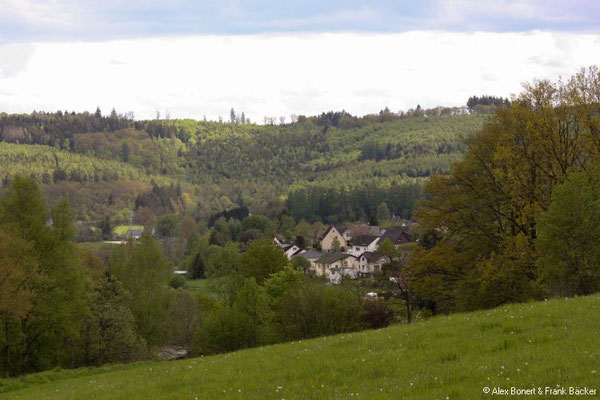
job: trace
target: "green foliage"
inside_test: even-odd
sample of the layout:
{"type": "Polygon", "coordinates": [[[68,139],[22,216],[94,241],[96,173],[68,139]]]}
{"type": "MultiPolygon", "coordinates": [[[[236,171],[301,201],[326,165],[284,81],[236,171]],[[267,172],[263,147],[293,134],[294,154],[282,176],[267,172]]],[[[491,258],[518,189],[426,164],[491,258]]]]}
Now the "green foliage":
{"type": "Polygon", "coordinates": [[[156,228],[156,234],[160,237],[166,238],[174,236],[176,234],[179,223],[179,219],[176,215],[172,214],[168,214],[161,217],[157,220],[155,228],[156,228]]]}
{"type": "Polygon", "coordinates": [[[306,272],[311,267],[311,263],[306,258],[297,256],[298,257],[294,257],[291,261],[292,268],[298,271],[302,272],[306,272]]]}
{"type": "Polygon", "coordinates": [[[355,294],[342,288],[320,286],[306,283],[302,285],[295,285],[285,292],[278,304],[276,310],[278,320],[282,326],[283,333],[287,339],[307,338],[356,330],[362,326],[362,307],[360,301],[355,294]]]}
{"type": "Polygon", "coordinates": [[[172,288],[177,289],[182,288],[185,286],[186,282],[185,278],[183,276],[179,275],[173,275],[169,280],[169,286],[172,288]]]}
{"type": "Polygon", "coordinates": [[[262,215],[252,215],[245,218],[242,222],[242,231],[254,230],[258,230],[264,237],[268,237],[274,235],[274,228],[272,222],[266,216],[262,215]]]}
{"type": "Polygon", "coordinates": [[[242,259],[237,243],[229,242],[222,247],[214,246],[206,250],[206,255],[208,252],[206,267],[206,275],[209,277],[217,277],[236,273],[241,269],[242,259]]]}
{"type": "Polygon", "coordinates": [[[545,284],[555,293],[561,296],[589,294],[600,290],[600,227],[597,223],[600,219],[600,168],[596,167],[593,171],[569,175],[565,182],[553,189],[552,200],[547,212],[540,217],[539,224],[539,235],[537,241],[539,247],[540,257],[538,261],[541,282],[545,284]]]}
{"type": "Polygon", "coordinates": [[[122,161],[106,160],[80,155],[46,146],[38,145],[25,145],[0,142],[0,175],[9,179],[18,174],[35,178],[39,182],[49,184],[63,181],[86,182],[94,182],[113,181],[123,178],[144,182],[156,181],[164,184],[170,180],[159,176],[151,176],[122,161]]]}
{"type": "Polygon", "coordinates": [[[257,283],[261,284],[269,278],[273,274],[283,270],[285,266],[289,265],[289,261],[281,249],[270,239],[262,239],[251,242],[249,248],[242,256],[240,272],[244,277],[253,277],[257,283]]]}
{"type": "Polygon", "coordinates": [[[168,325],[167,332],[168,343],[174,345],[182,346],[188,349],[192,348],[194,337],[200,324],[201,319],[204,317],[204,313],[212,307],[212,301],[198,294],[191,294],[187,291],[183,290],[176,290],[171,295],[168,313],[168,325]]]}
{"type": "Polygon", "coordinates": [[[144,233],[137,243],[131,240],[115,248],[110,258],[110,270],[123,284],[132,297],[131,307],[140,336],[145,339],[150,346],[160,344],[164,337],[164,320],[168,304],[169,295],[167,286],[171,276],[169,266],[156,240],[150,236],[144,233]]]}
{"type": "Polygon", "coordinates": [[[99,365],[111,362],[128,362],[141,359],[146,356],[145,342],[137,335],[134,317],[129,307],[131,297],[114,275],[107,272],[100,280],[89,299],[90,314],[86,318],[81,334],[82,347],[81,351],[84,365],[99,365]]]}
{"type": "MultiPolygon", "coordinates": [[[[19,286],[13,289],[17,307],[2,320],[4,367],[2,373],[9,374],[67,364],[75,343],[81,322],[86,312],[85,280],[75,246],[70,240],[70,211],[67,204],[62,201],[51,213],[57,220],[56,226],[48,227],[46,223],[48,212],[39,189],[32,179],[16,176],[9,190],[0,200],[0,231],[7,234],[0,236],[0,246],[16,245],[25,253],[17,256],[8,251],[5,256],[10,263],[8,267],[22,266],[19,286]]],[[[7,277],[14,281],[19,275],[7,268],[7,277]]]]}
{"type": "Polygon", "coordinates": [[[253,321],[251,317],[242,311],[226,306],[218,307],[207,316],[197,335],[197,341],[196,352],[200,354],[231,351],[247,347],[255,346],[257,343],[257,331],[256,321],[253,321]]]}
{"type": "Polygon", "coordinates": [[[264,286],[266,291],[272,299],[279,299],[291,288],[303,281],[303,271],[294,269],[290,267],[285,267],[282,271],[272,274],[269,279],[265,281],[264,286]]]}
{"type": "Polygon", "coordinates": [[[194,256],[194,258],[190,268],[190,273],[191,279],[201,279],[205,277],[205,263],[203,255],[199,252],[194,256]]]}
{"type": "MultiPolygon", "coordinates": [[[[555,188],[576,172],[591,169],[600,162],[600,147],[596,138],[600,125],[598,102],[590,100],[600,91],[600,72],[593,66],[575,75],[568,80],[555,83],[541,80],[526,86],[522,94],[508,107],[499,108],[493,119],[482,132],[474,137],[464,160],[455,164],[448,176],[433,176],[427,186],[428,197],[416,215],[425,232],[435,230],[445,233],[444,237],[428,250],[415,253],[409,265],[414,286],[420,287],[422,299],[434,302],[433,308],[457,310],[492,306],[541,298],[545,294],[539,284],[537,261],[539,250],[536,245],[539,231],[538,221],[551,205],[551,195],[555,188]]],[[[556,243],[563,255],[559,258],[544,258],[545,272],[553,276],[547,283],[557,284],[561,276],[570,279],[577,268],[588,269],[579,262],[565,261],[568,254],[575,255],[588,244],[577,247],[574,242],[559,237],[558,231],[550,226],[555,223],[566,230],[559,235],[576,233],[567,225],[591,211],[587,209],[577,216],[571,213],[560,223],[556,214],[575,206],[577,199],[589,204],[594,195],[579,195],[571,189],[563,189],[558,196],[558,202],[546,223],[546,251],[550,243],[556,243]],[[550,260],[560,262],[548,267],[550,260]]],[[[577,291],[575,282],[566,281],[565,286],[577,291]]]]}

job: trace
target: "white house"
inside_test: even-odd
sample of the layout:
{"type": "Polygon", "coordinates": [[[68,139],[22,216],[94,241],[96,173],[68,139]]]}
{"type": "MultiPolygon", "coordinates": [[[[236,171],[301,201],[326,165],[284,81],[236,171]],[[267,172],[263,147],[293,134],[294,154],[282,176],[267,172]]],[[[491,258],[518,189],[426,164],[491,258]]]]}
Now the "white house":
{"type": "Polygon", "coordinates": [[[376,226],[365,224],[356,224],[342,230],[342,229],[339,230],[342,234],[347,242],[352,240],[354,238],[365,235],[370,236],[380,236],[386,231],[378,226],[376,226]]]}
{"type": "Polygon", "coordinates": [[[285,254],[288,259],[290,259],[297,253],[301,251],[301,249],[297,246],[293,244],[282,244],[281,247],[285,254]]]}
{"type": "Polygon", "coordinates": [[[377,246],[380,239],[381,238],[377,236],[363,235],[353,239],[348,247],[347,253],[354,255],[352,256],[358,257],[365,252],[373,252],[377,250],[377,246]]]}
{"type": "Polygon", "coordinates": [[[390,260],[385,256],[380,255],[374,252],[367,251],[362,254],[358,257],[358,277],[367,277],[372,276],[373,273],[382,270],[384,264],[385,264],[390,260]]]}

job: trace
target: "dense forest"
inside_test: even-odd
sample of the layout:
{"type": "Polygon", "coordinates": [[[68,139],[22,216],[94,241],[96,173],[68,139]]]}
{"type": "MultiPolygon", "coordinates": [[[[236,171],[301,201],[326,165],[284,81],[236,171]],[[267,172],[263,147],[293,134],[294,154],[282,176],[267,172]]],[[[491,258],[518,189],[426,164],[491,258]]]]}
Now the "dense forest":
{"type": "Polygon", "coordinates": [[[285,208],[297,220],[331,222],[372,217],[380,202],[386,202],[392,214],[410,217],[414,203],[420,196],[423,179],[432,174],[446,172],[465,150],[465,139],[482,128],[488,117],[484,115],[452,115],[457,112],[452,108],[418,109],[400,115],[383,109],[380,113],[358,118],[344,112],[328,112],[315,117],[297,117],[294,123],[279,125],[256,125],[233,120],[229,123],[187,120],[160,120],[138,121],[113,111],[105,117],[98,108],[95,113],[33,113],[29,115],[0,115],[0,177],[6,189],[15,173],[30,176],[40,183],[52,202],[57,193],[70,199],[79,219],[92,222],[110,218],[113,224],[126,223],[132,218],[134,223],[146,225],[152,218],[182,208],[154,202],[139,202],[137,196],[150,196],[152,187],[176,185],[182,189],[170,200],[186,207],[195,217],[207,220],[211,215],[237,207],[248,207],[251,212],[264,214],[285,208]],[[299,205],[298,200],[310,192],[310,204],[299,205]],[[344,204],[330,208],[333,193],[344,204]],[[369,186],[374,192],[373,196],[360,189],[369,186]]]}

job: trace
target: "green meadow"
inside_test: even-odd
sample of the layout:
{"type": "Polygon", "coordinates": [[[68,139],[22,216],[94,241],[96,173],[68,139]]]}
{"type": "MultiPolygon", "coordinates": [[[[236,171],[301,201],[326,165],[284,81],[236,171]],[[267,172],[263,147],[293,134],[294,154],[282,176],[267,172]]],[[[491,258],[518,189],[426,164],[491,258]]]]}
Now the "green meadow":
{"type": "MultiPolygon", "coordinates": [[[[357,398],[380,399],[478,399],[513,396],[495,396],[483,393],[484,388],[536,388],[585,387],[597,390],[595,396],[578,396],[578,398],[597,398],[600,387],[600,294],[569,299],[555,299],[543,302],[511,305],[490,310],[436,317],[408,325],[398,325],[375,331],[365,331],[245,350],[227,354],[168,362],[150,362],[73,370],[56,370],[0,381],[1,399],[321,399],[357,398]]],[[[548,396],[534,394],[525,398],[548,398],[548,396]]]]}

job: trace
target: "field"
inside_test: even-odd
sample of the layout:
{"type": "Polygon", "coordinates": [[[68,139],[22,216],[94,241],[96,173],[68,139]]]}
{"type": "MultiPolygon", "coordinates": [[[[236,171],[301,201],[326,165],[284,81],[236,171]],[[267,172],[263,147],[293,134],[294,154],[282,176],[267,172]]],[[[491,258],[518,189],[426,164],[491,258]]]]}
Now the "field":
{"type": "MultiPolygon", "coordinates": [[[[351,398],[388,399],[472,399],[499,397],[483,394],[484,388],[582,387],[600,390],[600,295],[508,306],[486,311],[437,317],[410,325],[399,325],[376,331],[367,331],[240,351],[228,354],[170,362],[149,362],[126,366],[115,366],[92,369],[53,371],[0,382],[3,399],[258,399],[328,399],[351,398]]],[[[526,398],[548,398],[544,396],[533,395],[526,398]]]]}
{"type": "Polygon", "coordinates": [[[129,229],[133,229],[142,230],[144,229],[144,226],[140,225],[118,225],[113,228],[113,234],[118,237],[125,237],[129,229]]]}

